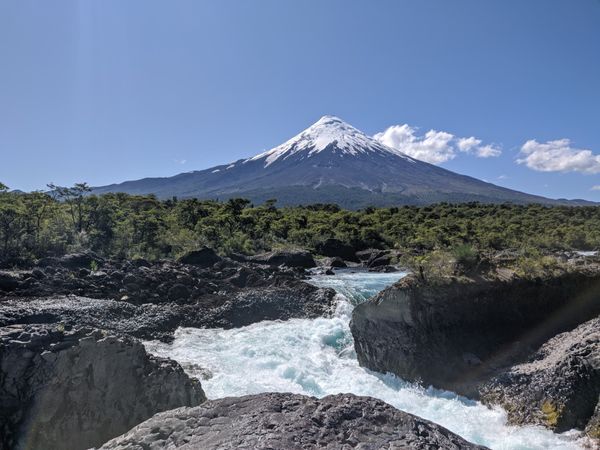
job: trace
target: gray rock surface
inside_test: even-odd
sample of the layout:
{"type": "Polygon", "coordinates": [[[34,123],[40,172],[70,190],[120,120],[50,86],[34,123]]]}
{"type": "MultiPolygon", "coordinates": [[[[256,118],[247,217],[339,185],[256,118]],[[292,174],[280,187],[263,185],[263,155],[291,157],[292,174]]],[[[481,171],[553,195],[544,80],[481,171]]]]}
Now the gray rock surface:
{"type": "Polygon", "coordinates": [[[186,264],[166,261],[151,263],[141,260],[125,262],[106,261],[92,271],[84,268],[72,269],[59,264],[18,271],[0,271],[0,326],[23,323],[49,323],[62,322],[74,325],[83,324],[130,334],[145,339],[167,339],[178,326],[233,328],[264,320],[284,320],[292,318],[312,318],[326,315],[333,310],[335,292],[331,289],[318,288],[300,279],[302,275],[292,270],[220,259],[210,267],[204,267],[206,252],[201,257],[190,259],[199,264],[186,264]]]}
{"type": "Polygon", "coordinates": [[[354,309],[351,326],[358,358],[361,365],[380,372],[391,372],[405,379],[456,391],[477,398],[479,386],[507,367],[523,361],[549,339],[559,333],[573,329],[578,325],[600,314],[600,278],[598,274],[575,273],[548,279],[513,279],[509,281],[477,279],[456,279],[441,283],[426,282],[413,275],[405,278],[354,309]]]}
{"type": "Polygon", "coordinates": [[[331,312],[334,306],[333,290],[319,289],[306,283],[299,282],[295,290],[285,287],[247,288],[217,295],[207,295],[193,301],[182,302],[172,298],[159,303],[134,304],[127,301],[119,301],[73,296],[33,297],[35,298],[6,297],[0,300],[0,326],[28,323],[61,323],[73,326],[84,325],[108,330],[121,334],[126,334],[143,339],[157,339],[169,342],[174,331],[180,326],[204,328],[232,328],[244,326],[264,320],[287,320],[293,318],[312,318],[321,317],[331,312]]]}
{"type": "Polygon", "coordinates": [[[190,264],[199,266],[204,267],[209,267],[222,260],[217,254],[216,254],[214,250],[208,247],[203,247],[203,248],[196,250],[188,252],[180,257],[178,261],[185,264],[190,264]]]}
{"type": "Polygon", "coordinates": [[[600,398],[599,396],[596,408],[586,427],[585,431],[586,435],[593,439],[600,441],[600,398]]]}
{"type": "Polygon", "coordinates": [[[188,377],[176,362],[148,355],[142,344],[132,338],[116,337],[98,330],[82,328],[67,330],[60,326],[36,325],[18,325],[0,328],[0,445],[1,449],[66,449],[75,450],[98,446],[159,412],[182,406],[195,406],[206,400],[199,381],[188,377]]]}
{"type": "Polygon", "coordinates": [[[482,449],[436,424],[398,410],[379,400],[347,394],[334,395],[320,399],[293,394],[270,393],[241,397],[226,398],[207,402],[196,408],[181,408],[158,414],[123,435],[104,444],[103,450],[214,449],[283,449],[287,450],[334,449],[436,449],[482,449]]]}
{"type": "Polygon", "coordinates": [[[38,263],[39,267],[56,266],[61,266],[66,268],[75,269],[84,268],[89,269],[93,262],[96,263],[102,263],[105,259],[92,252],[83,252],[68,254],[58,257],[49,257],[41,259],[38,263]]]}
{"type": "Polygon", "coordinates": [[[341,241],[333,238],[329,238],[315,245],[315,250],[318,254],[329,257],[339,257],[345,260],[350,261],[354,261],[358,262],[356,254],[356,249],[352,246],[341,241]]]}
{"type": "MultiPolygon", "coordinates": [[[[482,400],[488,403],[502,405],[507,411],[510,422],[517,424],[541,424],[560,432],[575,428],[583,429],[587,426],[595,411],[600,409],[600,317],[578,326],[575,330],[557,335],[546,343],[526,362],[515,366],[495,377],[481,389],[482,400]]],[[[590,423],[588,428],[590,435],[595,423],[590,423]]]]}
{"type": "Polygon", "coordinates": [[[293,268],[312,268],[316,266],[316,263],[311,253],[304,250],[279,250],[248,257],[245,260],[261,264],[265,264],[273,266],[278,266],[282,265],[293,268]]]}
{"type": "Polygon", "coordinates": [[[338,257],[326,257],[319,262],[320,267],[331,268],[347,268],[348,266],[347,264],[342,258],[338,257]]]}

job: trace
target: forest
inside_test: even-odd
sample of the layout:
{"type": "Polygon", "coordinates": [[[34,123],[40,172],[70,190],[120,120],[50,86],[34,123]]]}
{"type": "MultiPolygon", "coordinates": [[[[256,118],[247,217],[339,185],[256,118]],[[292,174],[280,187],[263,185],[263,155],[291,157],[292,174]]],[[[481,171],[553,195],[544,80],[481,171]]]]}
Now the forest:
{"type": "Polygon", "coordinates": [[[600,248],[600,207],[577,207],[476,203],[454,204],[442,203],[424,207],[404,206],[385,208],[367,208],[357,211],[349,211],[332,204],[321,204],[278,208],[275,198],[257,206],[244,199],[231,199],[224,202],[174,198],[162,201],[151,195],[144,196],[121,194],[91,195],[87,183],[78,183],[71,187],[49,186],[46,192],[13,192],[0,182],[0,260],[4,265],[30,261],[47,256],[57,256],[71,252],[91,250],[104,257],[157,259],[174,258],[190,250],[206,245],[225,255],[233,253],[253,254],[279,248],[304,248],[310,250],[326,239],[336,238],[360,250],[367,248],[389,248],[424,253],[436,250],[450,250],[468,245],[479,251],[532,248],[538,250],[588,250],[600,248]]]}

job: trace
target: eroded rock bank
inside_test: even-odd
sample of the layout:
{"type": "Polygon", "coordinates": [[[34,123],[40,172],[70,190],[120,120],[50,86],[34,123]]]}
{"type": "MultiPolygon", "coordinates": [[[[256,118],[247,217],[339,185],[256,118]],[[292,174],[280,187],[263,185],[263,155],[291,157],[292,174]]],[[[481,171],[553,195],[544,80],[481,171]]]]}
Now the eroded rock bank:
{"type": "Polygon", "coordinates": [[[159,412],[182,406],[197,406],[206,399],[199,381],[188,377],[176,362],[148,355],[142,344],[131,338],[114,336],[99,330],[78,327],[71,329],[58,325],[14,325],[0,329],[0,443],[1,449],[84,449],[100,445],[159,412]]]}
{"type": "Polygon", "coordinates": [[[143,260],[118,262],[101,260],[88,255],[68,255],[64,257],[44,260],[32,269],[0,272],[0,326],[23,323],[52,323],[83,324],[133,335],[140,338],[168,340],[177,326],[229,328],[243,326],[263,320],[321,317],[333,310],[335,292],[330,289],[318,288],[303,281],[303,269],[271,266],[222,258],[208,248],[191,253],[182,258],[184,262],[162,261],[152,263],[143,260]]]}
{"type": "Polygon", "coordinates": [[[288,450],[331,449],[404,449],[408,448],[431,449],[481,449],[485,448],[470,443],[441,426],[396,409],[382,401],[367,397],[359,397],[349,394],[332,395],[320,399],[294,394],[268,393],[241,397],[226,398],[207,402],[196,408],[181,408],[158,414],[119,437],[114,439],[102,446],[103,450],[150,450],[170,448],[187,449],[284,449],[288,450]]]}
{"type": "Polygon", "coordinates": [[[600,385],[598,370],[600,355],[597,317],[600,313],[600,275],[596,271],[570,273],[543,279],[456,278],[432,283],[412,274],[354,309],[351,328],[359,361],[362,366],[381,372],[391,372],[405,379],[455,391],[473,398],[483,397],[489,403],[505,405],[514,423],[542,423],[559,431],[574,427],[584,428],[589,421],[597,402],[600,385]]]}
{"type": "Polygon", "coordinates": [[[592,420],[595,410],[600,410],[600,318],[596,318],[581,325],[569,332],[562,333],[550,339],[524,363],[518,364],[494,377],[480,388],[481,398],[485,403],[502,405],[507,412],[512,423],[521,424],[530,423],[543,425],[560,432],[574,428],[583,429],[587,427],[589,436],[600,437],[597,419],[592,420]]]}

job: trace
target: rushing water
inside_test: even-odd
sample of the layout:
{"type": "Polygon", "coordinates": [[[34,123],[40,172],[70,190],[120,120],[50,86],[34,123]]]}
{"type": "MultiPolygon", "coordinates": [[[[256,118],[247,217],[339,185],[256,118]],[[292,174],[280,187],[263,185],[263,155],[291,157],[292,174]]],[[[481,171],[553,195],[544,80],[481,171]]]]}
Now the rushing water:
{"type": "Polygon", "coordinates": [[[258,323],[242,328],[229,330],[181,328],[176,332],[173,344],[147,342],[146,347],[153,353],[175,359],[192,375],[202,379],[202,385],[209,398],[244,395],[271,391],[290,392],[316,396],[347,392],[379,398],[400,409],[417,415],[442,425],[469,440],[496,449],[568,449],[579,448],[576,432],[557,435],[539,427],[512,427],[507,425],[505,413],[499,409],[490,409],[478,403],[445,391],[418,387],[389,374],[385,375],[365,370],[358,365],[349,328],[352,307],[399,279],[403,274],[383,274],[342,272],[332,276],[320,276],[313,278],[313,284],[335,288],[340,300],[335,314],[332,318],[302,319],[258,323]]]}

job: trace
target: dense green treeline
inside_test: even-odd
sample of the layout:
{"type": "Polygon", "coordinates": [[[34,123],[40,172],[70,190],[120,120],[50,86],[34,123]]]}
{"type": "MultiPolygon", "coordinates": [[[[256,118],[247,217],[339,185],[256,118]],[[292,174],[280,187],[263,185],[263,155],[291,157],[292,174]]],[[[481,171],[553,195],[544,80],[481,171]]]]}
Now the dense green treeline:
{"type": "Polygon", "coordinates": [[[52,187],[50,193],[12,193],[0,185],[0,260],[31,259],[89,249],[105,256],[129,258],[142,257],[151,259],[173,257],[202,245],[214,247],[223,253],[238,252],[250,254],[281,247],[301,247],[310,249],[326,238],[337,238],[359,249],[372,247],[420,250],[448,249],[467,244],[481,250],[532,247],[543,249],[596,249],[600,247],[600,207],[548,207],[537,205],[440,204],[423,207],[366,208],[360,211],[342,210],[334,205],[276,208],[274,200],[255,207],[244,199],[233,199],[226,202],[204,201],[194,199],[161,201],[151,196],[135,196],[123,194],[89,195],[87,185],[83,183],[69,188],[52,187]]]}

